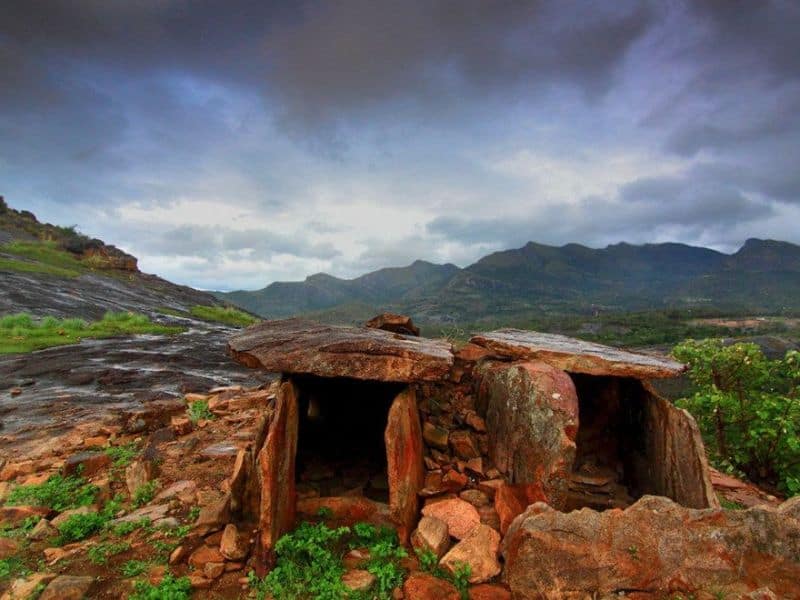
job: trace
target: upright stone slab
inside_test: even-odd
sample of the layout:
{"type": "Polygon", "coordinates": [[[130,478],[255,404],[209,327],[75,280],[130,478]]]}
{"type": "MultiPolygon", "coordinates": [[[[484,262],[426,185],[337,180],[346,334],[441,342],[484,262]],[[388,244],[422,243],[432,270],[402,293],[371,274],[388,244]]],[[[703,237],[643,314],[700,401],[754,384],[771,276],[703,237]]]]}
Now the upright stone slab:
{"type": "Polygon", "coordinates": [[[287,319],[275,321],[266,321],[248,328],[230,339],[228,345],[231,355],[238,361],[250,367],[261,367],[268,371],[292,374],[310,374],[320,377],[345,377],[363,380],[410,383],[414,382],[439,381],[447,378],[454,360],[450,343],[405,335],[373,328],[334,326],[298,319],[287,319]]]}
{"type": "Polygon", "coordinates": [[[257,471],[261,489],[259,519],[261,564],[270,564],[272,557],[272,550],[279,537],[289,531],[294,524],[296,507],[295,474],[295,463],[298,434],[298,404],[296,387],[290,380],[282,383],[276,398],[273,417],[269,425],[265,441],[257,457],[257,471]]]}
{"type": "Polygon", "coordinates": [[[482,364],[477,373],[479,381],[478,404],[485,410],[490,455],[494,463],[507,477],[510,483],[535,485],[542,490],[551,504],[556,507],[564,506],[576,449],[575,441],[578,428],[578,400],[574,384],[566,373],[542,362],[505,363],[490,361],[482,364]]]}
{"type": "Polygon", "coordinates": [[[645,379],[667,378],[677,376],[685,370],[685,365],[664,357],[635,353],[560,335],[515,329],[502,329],[495,331],[473,336],[469,342],[490,350],[495,356],[515,360],[538,360],[568,372],[645,379]]]}
{"type": "Polygon", "coordinates": [[[403,544],[407,543],[418,519],[418,493],[424,486],[424,478],[425,474],[423,458],[424,454],[421,429],[415,393],[410,388],[401,392],[394,400],[390,408],[384,437],[386,447],[389,487],[390,518],[397,525],[399,538],[403,544]]]}

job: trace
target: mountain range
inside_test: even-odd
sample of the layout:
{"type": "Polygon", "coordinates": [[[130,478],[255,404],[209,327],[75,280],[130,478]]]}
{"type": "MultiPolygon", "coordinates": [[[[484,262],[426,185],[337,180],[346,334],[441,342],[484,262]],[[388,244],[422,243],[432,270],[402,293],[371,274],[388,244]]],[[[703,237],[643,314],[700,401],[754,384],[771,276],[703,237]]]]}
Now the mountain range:
{"type": "Polygon", "coordinates": [[[574,243],[556,247],[531,242],[520,248],[492,253],[464,268],[418,260],[406,267],[381,269],[350,280],[319,273],[298,282],[275,282],[257,291],[216,292],[216,296],[269,319],[305,314],[325,320],[358,321],[385,310],[410,314],[423,323],[476,323],[486,320],[511,320],[535,313],[580,314],[694,307],[759,314],[793,312],[800,309],[800,246],[776,240],[749,239],[736,253],[726,254],[712,249],[676,243],[633,245],[621,242],[598,250],[574,243]]]}

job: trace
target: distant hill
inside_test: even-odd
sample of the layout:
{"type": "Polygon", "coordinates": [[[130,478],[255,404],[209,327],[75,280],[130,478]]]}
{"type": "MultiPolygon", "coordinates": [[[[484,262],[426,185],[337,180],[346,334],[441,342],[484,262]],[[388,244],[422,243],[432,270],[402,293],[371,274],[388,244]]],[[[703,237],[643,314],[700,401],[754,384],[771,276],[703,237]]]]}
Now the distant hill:
{"type": "Polygon", "coordinates": [[[711,249],[675,243],[636,245],[622,243],[595,250],[575,243],[557,247],[530,242],[521,248],[495,252],[462,269],[451,264],[439,265],[419,260],[403,268],[385,268],[347,281],[323,273],[314,275],[301,282],[275,282],[260,290],[215,294],[268,319],[303,314],[326,320],[359,321],[382,309],[407,313],[424,323],[470,323],[511,320],[535,313],[584,314],[638,310],[706,308],[757,314],[796,311],[800,309],[800,246],[781,241],[750,239],[732,256],[711,249]]]}
{"type": "Polygon", "coordinates": [[[131,311],[155,316],[173,315],[189,317],[192,309],[198,306],[220,306],[224,303],[212,295],[139,271],[136,258],[113,246],[81,234],[73,227],[64,227],[40,222],[32,212],[16,210],[8,206],[0,195],[0,311],[0,315],[24,312],[37,316],[48,315],[63,318],[79,317],[88,320],[100,318],[106,311],[131,311]]]}

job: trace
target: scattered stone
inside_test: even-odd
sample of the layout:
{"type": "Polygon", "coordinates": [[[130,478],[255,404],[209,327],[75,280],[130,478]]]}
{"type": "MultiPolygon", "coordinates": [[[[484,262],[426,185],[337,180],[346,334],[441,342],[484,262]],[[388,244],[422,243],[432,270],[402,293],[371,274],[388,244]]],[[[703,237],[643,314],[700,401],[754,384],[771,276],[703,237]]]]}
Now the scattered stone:
{"type": "Polygon", "coordinates": [[[448,448],[448,444],[449,432],[445,429],[437,426],[426,420],[423,425],[423,438],[426,444],[435,448],[446,451],[448,448]]]}
{"type": "Polygon", "coordinates": [[[216,547],[201,545],[190,555],[188,561],[189,565],[198,570],[202,570],[207,563],[223,563],[225,559],[216,547]]]}
{"type": "Polygon", "coordinates": [[[83,451],[70,456],[65,460],[64,471],[65,475],[72,475],[77,474],[80,469],[80,475],[89,479],[110,465],[111,459],[105,452],[97,452],[83,451]]]}
{"type": "Polygon", "coordinates": [[[249,551],[249,541],[247,537],[240,534],[236,526],[231,523],[226,526],[222,535],[220,546],[220,552],[226,559],[234,561],[243,560],[247,555],[249,551]]]}
{"type": "Polygon", "coordinates": [[[155,497],[154,502],[159,503],[168,501],[176,497],[181,504],[188,505],[194,504],[197,499],[197,483],[191,480],[181,480],[172,484],[160,492],[155,497]]]}
{"type": "Polygon", "coordinates": [[[469,588],[469,600],[511,600],[511,595],[510,591],[501,585],[483,583],[469,588]]]}
{"type": "Polygon", "coordinates": [[[213,580],[219,578],[225,571],[225,562],[207,562],[203,567],[203,572],[204,576],[208,578],[213,580]]]}
{"type": "Polygon", "coordinates": [[[460,600],[460,595],[457,589],[449,582],[427,573],[419,572],[412,572],[403,584],[403,592],[405,600],[460,600]]]}
{"type": "Polygon", "coordinates": [[[462,459],[466,460],[479,457],[480,453],[476,445],[475,440],[470,432],[465,430],[450,431],[449,438],[449,443],[454,455],[462,459]]]}
{"type": "Polygon", "coordinates": [[[184,545],[180,545],[173,550],[170,554],[168,563],[171,565],[179,564],[186,557],[187,553],[187,549],[184,545]]]}
{"type": "Polygon", "coordinates": [[[714,589],[732,598],[760,587],[767,587],[780,597],[795,597],[800,576],[800,523],[776,511],[756,507],[747,510],[693,509],[683,507],[665,497],[645,496],[628,509],[599,512],[587,509],[564,514],[543,503],[534,504],[514,521],[503,542],[505,565],[504,578],[515,599],[537,599],[541,590],[558,589],[561,594],[606,594],[618,590],[635,590],[658,596],[664,589],[674,593],[714,589]]]}
{"type": "Polygon", "coordinates": [[[467,485],[469,478],[464,474],[451,469],[449,469],[442,478],[441,482],[443,487],[448,491],[453,492],[457,492],[463,489],[467,485]]]}
{"type": "Polygon", "coordinates": [[[458,498],[447,499],[435,501],[426,505],[422,510],[422,515],[435,517],[445,522],[448,528],[449,535],[458,539],[462,539],[468,535],[474,527],[480,524],[480,517],[475,507],[465,501],[458,498]]]}
{"type": "Polygon", "coordinates": [[[484,583],[500,573],[501,566],[498,560],[498,554],[500,542],[500,534],[489,526],[482,524],[477,524],[468,535],[445,554],[440,563],[440,565],[454,573],[458,565],[465,564],[470,567],[470,574],[469,579],[470,583],[484,583]]]}
{"type": "Polygon", "coordinates": [[[0,600],[14,600],[27,599],[33,596],[40,586],[48,583],[57,576],[52,573],[35,573],[26,577],[16,579],[9,588],[0,598],[0,600]]]}
{"type": "Polygon", "coordinates": [[[506,484],[505,480],[500,477],[495,478],[479,482],[478,485],[478,489],[486,494],[490,499],[494,498],[498,489],[506,484]]]}
{"type": "Polygon", "coordinates": [[[347,589],[356,592],[364,592],[370,589],[376,581],[376,577],[368,571],[362,569],[345,571],[342,577],[342,583],[347,589]]]}
{"type": "Polygon", "coordinates": [[[89,437],[84,439],[83,445],[88,448],[103,447],[107,445],[108,439],[104,436],[96,436],[94,437],[89,437]]]}
{"type": "Polygon", "coordinates": [[[221,530],[230,520],[230,494],[225,494],[223,497],[202,507],[195,525],[195,532],[202,536],[212,532],[221,530]]]}
{"type": "Polygon", "coordinates": [[[491,501],[487,494],[478,490],[472,489],[462,491],[459,495],[460,498],[468,502],[477,508],[490,505],[491,501]]]}
{"type": "Polygon", "coordinates": [[[439,560],[447,550],[450,542],[447,523],[438,518],[430,516],[423,516],[419,522],[418,526],[411,536],[411,543],[414,548],[423,551],[428,550],[434,553],[439,560]]]}
{"type": "Polygon", "coordinates": [[[18,387],[14,387],[9,390],[10,395],[13,396],[17,396],[21,394],[22,394],[22,389],[18,387]]]}
{"type": "Polygon", "coordinates": [[[479,416],[475,411],[469,411],[465,416],[464,420],[467,425],[477,432],[481,433],[485,433],[487,430],[485,420],[479,416]]]}
{"type": "Polygon", "coordinates": [[[32,474],[35,470],[35,463],[32,461],[23,461],[19,462],[6,464],[0,471],[0,481],[10,481],[16,479],[21,476],[32,474]]]}
{"type": "Polygon", "coordinates": [[[142,458],[134,461],[125,469],[125,476],[126,486],[131,497],[135,496],[136,491],[156,476],[156,467],[154,462],[142,458]]]}
{"type": "Polygon", "coordinates": [[[197,573],[190,573],[189,578],[192,589],[206,589],[210,588],[213,583],[213,581],[197,573]]]}
{"type": "Polygon", "coordinates": [[[171,417],[170,425],[173,431],[176,436],[183,436],[189,434],[193,429],[193,424],[188,417],[176,416],[171,417]]]}
{"type": "Polygon", "coordinates": [[[167,518],[167,514],[170,506],[166,504],[150,504],[121,517],[115,519],[112,523],[116,524],[139,521],[143,519],[149,519],[155,526],[159,525],[161,521],[167,518]]]}
{"type": "Polygon", "coordinates": [[[21,505],[17,506],[6,506],[0,507],[0,527],[9,529],[19,527],[27,518],[34,517],[41,517],[46,518],[52,511],[46,507],[38,507],[32,506],[21,505]]]}
{"type": "Polygon", "coordinates": [[[59,575],[49,583],[39,598],[39,600],[81,600],[87,596],[94,581],[94,577],[59,575]]]}
{"type": "Polygon", "coordinates": [[[189,404],[200,401],[203,402],[208,402],[208,396],[204,394],[194,393],[185,393],[184,398],[185,402],[189,404]]]}
{"type": "Polygon", "coordinates": [[[19,542],[11,538],[0,537],[0,560],[5,559],[17,553],[19,550],[20,545],[19,542]]]}
{"type": "Polygon", "coordinates": [[[68,520],[74,515],[84,515],[98,512],[95,506],[82,506],[77,508],[66,510],[59,514],[50,521],[52,527],[58,529],[59,526],[68,520]]]}
{"type": "Polygon", "coordinates": [[[32,530],[28,533],[28,539],[35,541],[40,541],[54,537],[58,534],[58,530],[52,526],[51,522],[44,518],[39,520],[32,530]]]}
{"type": "Polygon", "coordinates": [[[470,471],[479,476],[483,476],[483,457],[477,457],[467,460],[465,465],[466,469],[470,471]]]}

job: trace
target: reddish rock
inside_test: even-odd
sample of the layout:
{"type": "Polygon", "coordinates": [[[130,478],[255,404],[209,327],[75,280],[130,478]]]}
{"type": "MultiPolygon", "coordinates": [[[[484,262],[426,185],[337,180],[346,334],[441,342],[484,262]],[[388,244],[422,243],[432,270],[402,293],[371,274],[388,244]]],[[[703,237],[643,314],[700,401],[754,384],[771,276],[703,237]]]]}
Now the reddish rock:
{"type": "Polygon", "coordinates": [[[225,562],[207,562],[203,567],[203,573],[204,577],[208,578],[213,580],[219,578],[225,571],[225,562]]]}
{"type": "Polygon", "coordinates": [[[0,598],[0,600],[8,600],[27,599],[32,597],[44,586],[57,576],[52,573],[35,573],[25,577],[19,578],[13,581],[9,588],[0,598]]]}
{"type": "Polygon", "coordinates": [[[454,573],[458,565],[466,564],[470,569],[469,579],[470,583],[481,583],[489,580],[500,573],[501,566],[498,560],[498,556],[500,541],[500,534],[495,530],[487,525],[479,524],[462,540],[447,552],[440,562],[441,566],[454,573]]]}
{"type": "Polygon", "coordinates": [[[143,459],[136,459],[125,469],[125,478],[126,484],[129,494],[133,497],[137,491],[148,482],[156,477],[157,473],[157,468],[154,461],[143,459]]]}
{"type": "Polygon", "coordinates": [[[230,339],[228,346],[233,358],[249,367],[260,367],[270,372],[312,374],[323,377],[347,377],[364,380],[401,382],[438,381],[446,378],[453,363],[450,343],[441,341],[400,335],[377,329],[324,325],[300,319],[287,319],[276,321],[267,321],[250,327],[230,339]]]}
{"type": "Polygon", "coordinates": [[[216,547],[201,545],[189,556],[188,563],[196,569],[201,571],[207,563],[223,563],[225,559],[216,547]]]}
{"type": "Polygon", "coordinates": [[[199,535],[204,536],[210,533],[221,530],[230,520],[230,494],[225,494],[223,497],[209,503],[201,508],[198,518],[194,525],[194,531],[199,535]]]}
{"type": "Polygon", "coordinates": [[[464,474],[451,469],[444,474],[441,481],[442,487],[451,492],[457,492],[463,489],[467,485],[469,478],[464,474]]]}
{"type": "Polygon", "coordinates": [[[429,516],[423,516],[411,537],[411,543],[414,548],[422,551],[428,550],[434,553],[438,559],[442,557],[447,550],[450,542],[447,523],[437,518],[429,516]]]}
{"type": "Polygon", "coordinates": [[[427,573],[417,572],[412,572],[403,584],[403,588],[404,600],[460,600],[460,595],[455,587],[450,583],[427,573]]]}
{"type": "Polygon", "coordinates": [[[228,524],[225,528],[220,543],[220,553],[227,559],[233,561],[243,560],[249,554],[249,541],[247,537],[240,535],[237,527],[233,524],[228,524]]]}
{"type": "Polygon", "coordinates": [[[478,457],[467,460],[465,464],[465,468],[475,474],[482,476],[484,471],[483,462],[482,457],[478,457]]]}
{"type": "Polygon", "coordinates": [[[469,592],[469,600],[511,600],[511,595],[510,591],[501,585],[484,583],[470,587],[469,592]]]}
{"type": "Polygon", "coordinates": [[[173,416],[170,421],[170,425],[173,431],[176,436],[181,436],[189,434],[193,429],[193,424],[188,417],[180,416],[173,416]]]}
{"type": "Polygon", "coordinates": [[[478,489],[486,494],[490,498],[494,498],[498,489],[506,484],[505,480],[501,478],[495,478],[493,479],[486,480],[478,483],[478,489]]]}
{"type": "Polygon", "coordinates": [[[4,560],[17,553],[19,550],[20,545],[18,541],[11,538],[0,537],[0,560],[4,560]]]}
{"type": "Polygon", "coordinates": [[[295,477],[295,459],[297,448],[298,424],[298,392],[292,381],[285,381],[281,386],[276,397],[273,417],[269,424],[263,446],[257,454],[256,465],[256,473],[260,488],[259,524],[260,534],[260,559],[264,565],[271,561],[274,545],[281,536],[290,530],[295,520],[296,500],[295,477]]]}
{"type": "Polygon", "coordinates": [[[369,320],[365,325],[366,327],[384,330],[404,335],[419,336],[420,332],[419,328],[414,325],[410,317],[391,313],[383,313],[369,320]]]}
{"type": "Polygon", "coordinates": [[[447,524],[449,534],[457,539],[462,539],[468,535],[474,527],[480,524],[480,517],[475,507],[461,499],[457,498],[450,498],[427,504],[422,510],[422,515],[435,517],[443,521],[447,524]]]}
{"type": "Polygon", "coordinates": [[[449,444],[452,449],[454,455],[461,459],[466,460],[479,457],[480,453],[477,447],[475,440],[470,432],[465,430],[450,431],[449,438],[449,444]]]}
{"type": "Polygon", "coordinates": [[[500,523],[500,531],[505,535],[513,520],[519,515],[523,513],[528,506],[537,502],[546,502],[546,499],[540,487],[535,485],[503,485],[497,489],[494,499],[494,507],[499,517],[500,523]]]}
{"type": "Polygon", "coordinates": [[[416,523],[419,506],[418,493],[424,487],[425,473],[423,462],[423,452],[422,435],[415,393],[412,389],[405,389],[393,401],[390,408],[384,438],[387,456],[387,470],[389,490],[389,507],[390,517],[396,526],[401,543],[406,544],[416,523]]]}
{"type": "Polygon", "coordinates": [[[498,531],[501,531],[501,522],[498,514],[493,505],[484,506],[478,507],[478,510],[480,517],[482,523],[489,526],[498,531]]]}
{"type": "Polygon", "coordinates": [[[72,455],[65,460],[64,471],[65,475],[72,475],[76,474],[80,471],[81,476],[88,478],[92,477],[110,465],[112,459],[104,452],[91,452],[87,451],[77,453],[72,455]]]}
{"type": "Polygon", "coordinates": [[[94,577],[77,576],[59,575],[49,583],[45,589],[39,597],[39,600],[81,600],[86,597],[94,581],[94,577]]]}
{"type": "Polygon", "coordinates": [[[376,581],[376,577],[367,570],[359,569],[347,571],[342,575],[342,583],[347,589],[356,592],[365,591],[369,590],[376,581]]]}
{"type": "Polygon", "coordinates": [[[485,420],[478,415],[474,411],[470,411],[465,415],[464,422],[477,432],[482,433],[487,432],[485,420]]]}
{"type": "Polygon", "coordinates": [[[782,503],[777,509],[778,512],[786,516],[800,521],[800,496],[795,496],[782,503]]]}
{"type": "Polygon", "coordinates": [[[728,597],[737,597],[759,588],[768,587],[780,597],[796,597],[800,571],[800,523],[776,511],[757,508],[734,511],[685,508],[664,497],[645,496],[625,511],[615,509],[599,512],[586,509],[563,514],[542,503],[533,504],[513,524],[502,543],[505,562],[504,579],[516,599],[538,599],[542,590],[558,589],[562,595],[609,594],[618,590],[633,590],[656,596],[714,590],[728,597]]]}
{"type": "Polygon", "coordinates": [[[315,520],[320,509],[325,508],[330,510],[332,516],[329,520],[338,524],[347,525],[353,525],[361,521],[377,524],[391,525],[387,504],[373,501],[363,496],[343,496],[339,497],[320,497],[297,500],[297,513],[298,519],[315,520]]]}
{"type": "Polygon", "coordinates": [[[508,363],[489,362],[482,365],[479,374],[479,401],[486,406],[486,420],[490,442],[490,456],[494,464],[507,475],[509,482],[519,484],[540,484],[550,504],[558,508],[565,507],[576,449],[575,441],[578,428],[579,405],[575,386],[569,375],[542,362],[508,363]]]}
{"type": "Polygon", "coordinates": [[[437,449],[446,450],[448,449],[448,440],[449,434],[448,430],[437,426],[426,420],[423,425],[423,439],[427,445],[437,449]]]}
{"type": "Polygon", "coordinates": [[[491,502],[490,498],[485,493],[478,490],[470,489],[462,491],[459,495],[460,498],[468,502],[477,508],[484,506],[489,506],[491,502]]]}
{"type": "Polygon", "coordinates": [[[18,506],[6,506],[0,507],[0,527],[5,528],[18,528],[27,518],[34,517],[46,517],[53,511],[46,507],[40,507],[20,505],[18,506]]]}
{"type": "Polygon", "coordinates": [[[666,357],[635,353],[560,335],[513,329],[503,329],[471,337],[470,343],[483,347],[491,351],[494,355],[517,360],[532,360],[544,362],[560,370],[591,375],[604,375],[642,379],[670,378],[679,376],[687,367],[666,357]]]}

